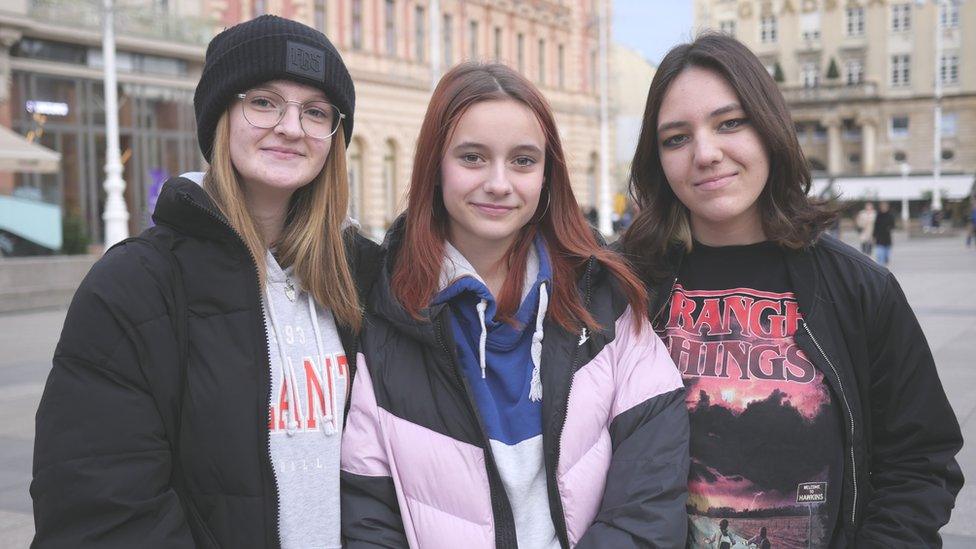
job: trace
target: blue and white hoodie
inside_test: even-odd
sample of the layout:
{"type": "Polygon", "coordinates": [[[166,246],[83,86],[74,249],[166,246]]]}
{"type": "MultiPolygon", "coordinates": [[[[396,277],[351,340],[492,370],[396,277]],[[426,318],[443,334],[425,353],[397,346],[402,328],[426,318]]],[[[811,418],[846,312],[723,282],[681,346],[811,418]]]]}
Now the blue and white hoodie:
{"type": "Polygon", "coordinates": [[[433,303],[447,303],[452,311],[451,322],[461,370],[470,387],[491,447],[494,458],[511,506],[516,528],[518,546],[532,549],[560,547],[551,518],[543,453],[541,386],[539,371],[544,321],[551,284],[551,267],[542,237],[537,237],[529,255],[520,304],[515,317],[517,327],[494,319],[498,307],[493,295],[467,259],[451,243],[445,242],[445,252],[438,293],[433,303]]]}

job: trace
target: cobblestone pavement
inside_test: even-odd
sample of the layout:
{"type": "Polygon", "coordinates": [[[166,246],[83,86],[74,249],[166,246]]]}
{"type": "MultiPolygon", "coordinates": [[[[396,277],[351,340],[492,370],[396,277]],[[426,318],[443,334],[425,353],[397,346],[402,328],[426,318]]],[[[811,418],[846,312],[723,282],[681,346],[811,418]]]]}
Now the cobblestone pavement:
{"type": "MultiPolygon", "coordinates": [[[[976,249],[964,247],[961,237],[907,240],[903,235],[896,235],[891,268],[895,272],[924,328],[928,341],[935,354],[942,381],[969,442],[958,457],[963,469],[972,484],[965,487],[959,497],[952,520],[943,530],[946,548],[955,549],[976,547],[976,397],[976,305],[976,249]]],[[[30,478],[34,415],[65,314],[62,309],[0,316],[0,548],[26,548],[34,532],[28,488],[30,478]]]]}

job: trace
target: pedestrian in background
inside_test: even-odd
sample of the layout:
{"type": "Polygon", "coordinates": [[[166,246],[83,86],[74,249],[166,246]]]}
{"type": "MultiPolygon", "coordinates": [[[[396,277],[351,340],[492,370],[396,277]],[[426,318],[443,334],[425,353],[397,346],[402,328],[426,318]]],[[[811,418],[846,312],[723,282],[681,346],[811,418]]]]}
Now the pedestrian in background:
{"type": "Polygon", "coordinates": [[[881,202],[876,217],[873,232],[873,236],[875,245],[876,261],[882,265],[888,266],[891,256],[891,250],[893,243],[892,234],[895,224],[895,220],[894,216],[890,210],[890,206],[888,202],[881,202]]]}
{"type": "Polygon", "coordinates": [[[353,129],[354,85],[338,52],[323,34],[295,21],[263,15],[223,31],[210,42],[194,100],[200,149],[210,166],[200,182],[179,176],[164,184],[154,214],[155,227],[108,250],[83,281],[70,306],[37,415],[32,494],[36,531],[33,547],[255,547],[268,548],[341,547],[339,501],[339,448],[347,388],[355,371],[356,334],[363,323],[358,290],[367,286],[378,262],[378,248],[347,225],[348,189],[345,153],[353,129]]]}
{"type": "Polygon", "coordinates": [[[691,424],[689,502],[691,547],[699,547],[720,534],[751,539],[764,524],[772,547],[794,536],[794,524],[810,525],[809,547],[855,547],[862,549],[941,546],[939,530],[947,521],[964,478],[954,457],[962,446],[961,431],[945,394],[923,333],[893,274],[825,232],[836,213],[808,196],[812,178],[782,93],[760,60],[745,46],[728,35],[707,33],[670,51],[658,67],[652,81],[631,174],[631,190],[640,211],[621,244],[654,295],[649,311],[686,383],[691,424]],[[799,502],[810,505],[809,513],[794,511],[799,502]]]}
{"type": "Polygon", "coordinates": [[[872,202],[865,202],[863,209],[856,214],[855,224],[859,232],[859,239],[862,253],[863,253],[871,258],[874,239],[874,227],[877,213],[872,202]]]}
{"type": "Polygon", "coordinates": [[[643,313],[647,294],[621,258],[600,246],[576,203],[554,116],[540,91],[524,77],[505,65],[465,63],[447,72],[435,89],[418,137],[407,210],[386,235],[384,266],[369,298],[359,372],[354,382],[343,448],[343,529],[348,547],[541,548],[684,547],[686,533],[687,419],[680,377],[643,313]]]}

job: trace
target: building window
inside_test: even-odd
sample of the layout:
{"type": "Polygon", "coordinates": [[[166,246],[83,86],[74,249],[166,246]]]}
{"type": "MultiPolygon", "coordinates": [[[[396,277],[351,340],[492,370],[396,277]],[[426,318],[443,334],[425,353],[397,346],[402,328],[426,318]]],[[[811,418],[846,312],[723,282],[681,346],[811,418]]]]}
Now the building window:
{"type": "Polygon", "coordinates": [[[539,38],[538,43],[538,82],[540,86],[546,84],[546,45],[545,40],[539,38]]]}
{"type": "Polygon", "coordinates": [[[909,2],[902,4],[896,4],[891,6],[891,28],[892,32],[908,32],[911,28],[911,14],[912,6],[909,2]]]}
{"type": "Polygon", "coordinates": [[[891,56],[891,63],[890,84],[894,87],[910,86],[910,55],[905,54],[891,56]]]}
{"type": "Polygon", "coordinates": [[[944,84],[958,84],[959,80],[959,56],[957,53],[942,55],[939,69],[941,82],[944,84]]]}
{"type": "Polygon", "coordinates": [[[890,118],[889,131],[889,136],[892,138],[903,138],[908,136],[909,132],[909,116],[894,116],[890,118]]]}
{"type": "Polygon", "coordinates": [[[564,47],[561,43],[558,47],[558,80],[557,84],[560,89],[565,89],[565,51],[564,47]]]}
{"type": "Polygon", "coordinates": [[[943,149],[941,152],[941,156],[942,160],[949,161],[951,161],[954,157],[954,151],[949,149],[943,149]]]}
{"type": "Polygon", "coordinates": [[[326,0],[315,0],[314,7],[314,20],[315,28],[325,33],[327,28],[327,7],[326,0]]]}
{"type": "Polygon", "coordinates": [[[453,19],[451,15],[445,14],[443,17],[442,31],[443,43],[443,62],[446,67],[450,67],[453,63],[453,19]]]}
{"type": "Polygon", "coordinates": [[[954,29],[959,27],[959,6],[957,0],[949,0],[940,5],[940,27],[946,29],[954,29]]]}
{"type": "Polygon", "coordinates": [[[814,88],[818,86],[819,82],[819,65],[815,62],[804,62],[801,66],[800,80],[805,88],[814,88]]]}
{"type": "Polygon", "coordinates": [[[517,38],[517,67],[520,72],[524,73],[525,67],[525,41],[523,33],[518,33],[517,38]]]}
{"type": "Polygon", "coordinates": [[[479,25],[477,21],[469,21],[469,46],[470,58],[477,58],[479,54],[478,47],[478,37],[479,25]]]}
{"type": "Polygon", "coordinates": [[[895,161],[901,163],[901,162],[905,162],[907,159],[907,155],[902,151],[895,151],[893,155],[894,162],[895,161]]]}
{"type": "Polygon", "coordinates": [[[349,161],[347,165],[349,181],[349,206],[350,216],[356,219],[362,220],[360,216],[362,215],[361,208],[363,184],[362,178],[364,173],[362,144],[358,138],[352,140],[348,152],[349,161]]]}
{"type": "Polygon", "coordinates": [[[775,15],[768,15],[762,17],[760,20],[760,41],[763,43],[775,43],[777,40],[777,35],[778,31],[777,26],[777,19],[775,15]]]}
{"type": "Polygon", "coordinates": [[[590,83],[591,91],[595,93],[597,92],[599,84],[598,83],[598,66],[597,62],[598,60],[597,53],[597,49],[591,49],[590,54],[590,64],[589,68],[590,78],[590,83]]]}
{"type": "Polygon", "coordinates": [[[721,33],[735,38],[736,32],[736,20],[727,20],[719,22],[719,29],[721,33]]]}
{"type": "Polygon", "coordinates": [[[843,140],[848,141],[856,142],[861,140],[862,132],[861,128],[853,118],[842,119],[841,128],[841,136],[843,140]]]}
{"type": "Polygon", "coordinates": [[[396,33],[395,22],[395,0],[386,0],[384,16],[385,31],[386,51],[389,56],[395,57],[397,54],[396,33]]]}
{"type": "Polygon", "coordinates": [[[865,29],[864,7],[849,7],[845,9],[846,29],[846,35],[849,37],[854,37],[863,36],[865,29]]]}
{"type": "Polygon", "coordinates": [[[415,6],[415,57],[417,61],[422,62],[426,60],[426,14],[424,6],[415,6]]]}
{"type": "Polygon", "coordinates": [[[801,34],[804,41],[818,41],[821,37],[821,20],[819,11],[815,11],[811,12],[803,13],[800,20],[801,26],[801,34]]]}
{"type": "Polygon", "coordinates": [[[496,26],[494,29],[494,57],[495,61],[499,61],[502,57],[502,38],[503,40],[502,28],[496,26]]]}
{"type": "Polygon", "coordinates": [[[852,86],[860,84],[863,80],[864,70],[862,61],[859,59],[850,59],[845,62],[845,81],[848,86],[852,86]]]}
{"type": "Polygon", "coordinates": [[[958,114],[953,112],[943,112],[941,119],[941,137],[954,137],[957,135],[958,119],[958,114]]]}
{"type": "Polygon", "coordinates": [[[353,49],[362,49],[363,41],[362,14],[362,0],[352,0],[351,14],[352,22],[351,36],[353,49]]]}
{"type": "Polygon", "coordinates": [[[386,198],[386,207],[387,221],[392,222],[396,215],[396,207],[397,195],[396,182],[397,178],[396,173],[397,156],[396,145],[393,140],[387,140],[385,148],[383,162],[383,179],[386,198]]]}

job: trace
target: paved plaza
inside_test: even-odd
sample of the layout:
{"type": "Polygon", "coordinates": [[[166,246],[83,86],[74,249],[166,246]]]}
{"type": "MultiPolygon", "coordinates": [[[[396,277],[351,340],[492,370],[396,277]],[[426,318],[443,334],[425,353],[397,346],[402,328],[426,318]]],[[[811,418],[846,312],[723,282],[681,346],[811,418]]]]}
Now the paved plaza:
{"type": "MultiPolygon", "coordinates": [[[[976,249],[963,247],[962,237],[907,240],[903,235],[896,235],[892,268],[898,277],[921,322],[935,355],[942,381],[969,442],[959,457],[963,470],[973,484],[965,487],[959,497],[952,520],[944,529],[945,547],[955,549],[976,547],[976,416],[976,312],[976,249]]],[[[31,472],[31,460],[35,410],[50,366],[50,361],[64,317],[63,309],[0,316],[0,549],[27,547],[32,536],[33,526],[28,488],[31,472]]]]}

